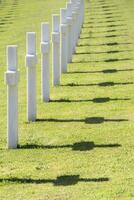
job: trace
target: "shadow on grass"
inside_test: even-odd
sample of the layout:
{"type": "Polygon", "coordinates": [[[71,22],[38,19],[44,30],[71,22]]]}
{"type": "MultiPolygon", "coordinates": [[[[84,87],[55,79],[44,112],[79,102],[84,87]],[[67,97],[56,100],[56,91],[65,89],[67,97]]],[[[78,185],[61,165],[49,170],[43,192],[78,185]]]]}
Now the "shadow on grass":
{"type": "Polygon", "coordinates": [[[89,117],[91,118],[79,119],[56,119],[52,118],[46,119],[48,118],[44,119],[37,119],[35,123],[38,122],[58,122],[62,123],[63,122],[68,122],[66,123],[70,122],[72,123],[75,122],[84,122],[86,124],[101,124],[105,122],[113,122],[117,123],[122,122],[126,122],[129,120],[125,119],[109,119],[102,117],[89,117]]]}
{"type": "Polygon", "coordinates": [[[91,142],[86,141],[82,141],[77,143],[72,144],[60,145],[47,145],[33,144],[19,145],[18,148],[23,149],[59,149],[70,148],[74,151],[89,151],[94,149],[95,148],[117,148],[122,146],[119,144],[95,144],[95,143],[91,141],[91,142]]]}
{"type": "MultiPolygon", "coordinates": [[[[97,23],[97,24],[110,23],[116,23],[116,21],[117,23],[117,20],[114,19],[111,20],[107,19],[109,20],[105,19],[107,20],[95,21],[85,21],[83,25],[84,27],[84,25],[97,23]]],[[[118,22],[123,22],[123,20],[119,20],[118,19],[118,22]]]]}
{"type": "Polygon", "coordinates": [[[122,15],[120,14],[123,14],[119,11],[112,12],[110,11],[106,12],[100,11],[102,12],[96,11],[98,12],[94,12],[94,16],[96,17],[91,17],[91,13],[89,13],[89,12],[85,14],[85,18],[89,18],[90,16],[90,19],[94,19],[92,18],[97,19],[103,19],[109,17],[117,18],[118,19],[116,20],[121,19],[122,15]]]}
{"type": "Polygon", "coordinates": [[[90,39],[94,39],[105,38],[110,38],[123,37],[128,37],[128,35],[124,35],[126,34],[122,35],[124,34],[120,35],[112,35],[98,36],[90,36],[90,35],[86,37],[82,37],[81,35],[80,40],[80,41],[88,39],[86,40],[90,39]]]}
{"type": "Polygon", "coordinates": [[[61,103],[65,102],[69,103],[76,102],[87,102],[100,103],[104,103],[112,101],[123,101],[130,100],[130,98],[116,98],[102,97],[103,98],[98,98],[83,100],[76,100],[64,99],[54,100],[50,100],[50,102],[56,102],[61,103]]]}
{"type": "Polygon", "coordinates": [[[0,27],[3,26],[10,24],[14,24],[13,23],[12,21],[4,21],[6,22],[2,21],[4,22],[0,22],[0,27]]]}
{"type": "Polygon", "coordinates": [[[89,55],[96,54],[115,54],[125,52],[132,52],[132,50],[110,50],[112,51],[108,51],[94,52],[96,51],[92,52],[86,52],[88,51],[84,52],[75,52],[74,56],[75,55],[82,55],[91,54],[89,55]]]}
{"type": "Polygon", "coordinates": [[[72,71],[68,72],[68,74],[76,74],[74,73],[78,74],[82,74],[93,73],[101,73],[108,74],[121,72],[125,72],[134,71],[134,69],[119,69],[121,70],[113,69],[105,69],[107,70],[102,70],[98,71],[100,70],[96,71],[74,71],[70,72],[72,71]]]}
{"type": "MultiPolygon", "coordinates": [[[[97,31],[89,31],[85,33],[88,34],[88,33],[91,34],[103,33],[101,34],[106,33],[114,33],[119,31],[119,30],[115,29],[112,29],[110,30],[97,31]]],[[[120,29],[121,32],[122,31],[127,31],[127,29],[120,29]]],[[[82,34],[83,34],[83,33],[82,32],[82,34]]]]}
{"type": "Polygon", "coordinates": [[[121,14],[120,10],[115,10],[117,11],[113,11],[103,12],[98,12],[98,14],[103,15],[104,13],[104,16],[114,16],[116,14],[119,16],[117,17],[121,17],[122,12],[121,14]]]}
{"type": "Polygon", "coordinates": [[[1,33],[5,32],[5,30],[0,30],[0,34],[1,33]]]}
{"type": "Polygon", "coordinates": [[[63,86],[75,87],[82,86],[96,86],[105,87],[109,87],[119,85],[129,85],[134,83],[132,82],[117,82],[119,83],[111,82],[103,82],[101,83],[95,83],[87,84],[89,83],[85,84],[71,83],[64,85],[60,85],[63,86]]]}
{"type": "Polygon", "coordinates": [[[87,29],[92,28],[92,29],[101,28],[107,28],[120,27],[126,27],[128,25],[124,24],[111,24],[113,25],[109,25],[99,26],[100,25],[92,26],[93,25],[89,26],[83,26],[83,29],[87,29]]]}
{"type": "Polygon", "coordinates": [[[3,18],[10,20],[12,19],[12,15],[9,14],[3,18]]]}
{"type": "Polygon", "coordinates": [[[112,8],[110,9],[117,8],[115,9],[119,8],[115,5],[103,5],[99,6],[93,6],[92,9],[96,9],[103,8],[103,9],[112,8]]]}
{"type": "MultiPolygon", "coordinates": [[[[101,5],[99,3],[99,6],[96,6],[96,3],[95,6],[92,6],[92,9],[109,9],[109,8],[113,10],[117,10],[118,9],[117,5],[113,4],[114,5],[107,5],[109,4],[103,5],[105,4],[101,5]]],[[[88,12],[90,8],[91,7],[86,7],[85,10],[85,14],[90,12],[88,12]]]]}
{"type": "Polygon", "coordinates": [[[122,16],[120,11],[118,10],[111,11],[113,10],[111,10],[107,11],[101,10],[103,11],[99,11],[94,13],[96,16],[100,15],[105,17],[106,16],[113,16],[118,15],[118,18],[122,18],[120,17],[122,16]]]}
{"type": "MultiPolygon", "coordinates": [[[[96,17],[90,17],[90,20],[96,20],[100,19],[98,20],[111,19],[117,19],[118,20],[119,19],[120,21],[121,17],[120,15],[115,15],[109,16],[101,17],[101,15],[96,16],[98,17],[94,16],[96,17]]],[[[87,14],[85,17],[85,21],[86,20],[86,16],[88,20],[89,18],[87,14]]]]}
{"type": "Polygon", "coordinates": [[[121,13],[117,11],[119,10],[118,9],[114,9],[109,7],[110,8],[103,8],[102,11],[106,13],[110,13],[108,12],[112,13],[110,12],[114,13],[121,13]],[[113,11],[114,11],[115,12],[113,12],[113,11]]]}
{"type": "Polygon", "coordinates": [[[118,59],[118,58],[113,59],[111,58],[112,59],[100,60],[96,61],[98,60],[73,60],[72,63],[79,63],[77,64],[84,63],[102,63],[100,62],[109,63],[120,62],[125,61],[129,61],[133,59],[131,58],[122,58],[118,59]]]}
{"type": "Polygon", "coordinates": [[[59,176],[55,179],[39,179],[23,178],[6,178],[0,179],[0,183],[11,183],[28,184],[46,184],[50,183],[54,185],[55,186],[68,186],[75,185],[80,182],[86,183],[95,182],[102,183],[100,182],[105,182],[109,181],[109,178],[80,178],[80,176],[78,175],[65,175],[63,176],[59,176]]]}
{"type": "Polygon", "coordinates": [[[119,59],[107,59],[103,61],[105,62],[113,62],[126,61],[133,60],[130,58],[123,58],[119,59]]]}
{"type": "Polygon", "coordinates": [[[107,43],[93,44],[86,43],[84,44],[78,44],[77,47],[84,47],[97,46],[114,46],[125,45],[123,46],[128,45],[132,45],[132,43],[124,43],[126,42],[122,43],[114,42],[109,42],[111,43],[107,43]]]}
{"type": "Polygon", "coordinates": [[[93,14],[93,16],[96,16],[100,14],[100,16],[103,16],[103,13],[105,15],[106,14],[110,15],[115,14],[122,14],[119,8],[118,10],[118,7],[113,5],[112,6],[108,5],[104,4],[106,5],[102,4],[104,5],[99,6],[101,5],[97,6],[99,5],[94,6],[92,5],[92,11],[94,8],[94,12],[92,13],[89,12],[89,9],[91,9],[90,7],[85,8],[85,15],[88,16],[91,14],[93,14]]]}
{"type": "Polygon", "coordinates": [[[105,16],[106,19],[111,19],[116,18],[118,21],[118,17],[120,20],[121,16],[119,15],[115,15],[111,16],[105,16]]]}

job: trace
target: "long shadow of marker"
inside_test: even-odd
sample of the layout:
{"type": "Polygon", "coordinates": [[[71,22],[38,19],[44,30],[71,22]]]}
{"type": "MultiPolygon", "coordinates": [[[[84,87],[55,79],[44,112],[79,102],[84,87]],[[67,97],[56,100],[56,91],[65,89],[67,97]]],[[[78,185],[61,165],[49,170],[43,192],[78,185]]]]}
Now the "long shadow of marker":
{"type": "Polygon", "coordinates": [[[89,117],[91,118],[79,119],[56,119],[52,118],[46,119],[37,119],[35,123],[38,122],[57,122],[62,123],[63,121],[63,123],[67,122],[67,123],[69,122],[73,123],[78,122],[84,122],[86,124],[101,124],[105,122],[113,122],[117,123],[122,122],[126,122],[129,120],[125,119],[107,119],[103,117],[89,117]]]}
{"type": "Polygon", "coordinates": [[[51,150],[56,149],[63,149],[68,148],[74,151],[90,151],[95,149],[93,148],[118,148],[122,146],[119,144],[95,144],[94,142],[90,141],[91,142],[87,141],[80,141],[82,142],[78,142],[73,144],[57,145],[47,145],[33,144],[19,145],[18,148],[23,149],[51,149],[49,150],[53,149],[51,150]]]}
{"type": "Polygon", "coordinates": [[[77,103],[82,102],[86,102],[101,103],[106,103],[112,101],[123,101],[130,100],[130,98],[115,98],[103,97],[99,97],[101,98],[87,99],[74,100],[66,99],[62,99],[54,100],[50,100],[50,102],[54,103],[58,102],[56,103],[73,103],[74,102],[76,103],[79,102],[77,103]]]}
{"type": "Polygon", "coordinates": [[[118,69],[120,70],[114,69],[105,69],[107,70],[102,70],[98,71],[100,70],[96,71],[71,71],[67,73],[70,74],[76,74],[74,73],[79,74],[85,74],[92,73],[90,74],[95,73],[101,73],[108,74],[112,73],[125,72],[134,71],[134,69],[118,69]]]}
{"type": "Polygon", "coordinates": [[[63,176],[59,176],[55,179],[40,179],[24,178],[6,178],[0,179],[0,183],[9,183],[26,184],[48,184],[50,183],[54,185],[55,186],[69,186],[78,184],[80,182],[87,183],[96,182],[100,183],[109,181],[109,178],[101,177],[103,178],[80,178],[80,176],[78,175],[65,175],[63,176]]]}
{"type": "Polygon", "coordinates": [[[122,86],[125,85],[129,85],[134,83],[132,82],[116,82],[118,83],[114,82],[103,82],[101,83],[93,83],[87,84],[89,83],[85,84],[71,83],[69,83],[65,85],[60,85],[63,86],[74,87],[78,87],[81,86],[79,87],[86,86],[93,86],[108,87],[120,85],[122,86]]]}

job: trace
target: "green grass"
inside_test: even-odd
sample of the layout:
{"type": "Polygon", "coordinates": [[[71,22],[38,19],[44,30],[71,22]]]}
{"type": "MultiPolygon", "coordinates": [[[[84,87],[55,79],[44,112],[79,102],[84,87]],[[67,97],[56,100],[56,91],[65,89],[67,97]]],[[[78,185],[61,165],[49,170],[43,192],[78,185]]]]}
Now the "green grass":
{"type": "Polygon", "coordinates": [[[73,60],[69,67],[68,73],[62,75],[61,86],[59,87],[51,88],[51,103],[42,103],[40,96],[40,47],[39,43],[40,39],[40,24],[43,20],[51,22],[51,14],[55,13],[59,13],[59,8],[65,6],[65,0],[44,0],[20,1],[6,0],[0,6],[0,20],[11,14],[11,18],[7,20],[13,24],[0,25],[0,99],[1,110],[0,125],[0,200],[62,200],[130,200],[134,199],[134,144],[133,140],[134,120],[134,19],[134,5],[133,0],[112,0],[98,1],[96,0],[86,1],[85,16],[85,21],[80,39],[73,60]],[[6,150],[6,87],[4,84],[4,73],[6,69],[5,58],[5,50],[6,44],[19,44],[19,67],[21,75],[19,87],[19,149],[15,150],[6,150]],[[26,71],[24,62],[25,52],[25,31],[37,31],[37,49],[39,58],[39,62],[37,68],[38,79],[37,86],[38,120],[34,123],[26,123],[26,71]],[[18,2],[13,12],[10,12],[13,2],[18,2]]]}

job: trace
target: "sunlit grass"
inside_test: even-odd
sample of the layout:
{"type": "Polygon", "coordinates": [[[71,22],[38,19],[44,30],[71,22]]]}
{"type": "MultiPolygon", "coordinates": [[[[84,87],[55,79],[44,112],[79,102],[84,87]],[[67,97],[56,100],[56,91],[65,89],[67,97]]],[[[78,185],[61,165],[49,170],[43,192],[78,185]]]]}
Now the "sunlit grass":
{"type": "Polygon", "coordinates": [[[65,1],[48,0],[16,1],[11,0],[1,4],[0,13],[1,19],[10,16],[9,21],[12,24],[0,25],[0,98],[1,111],[0,123],[1,127],[0,132],[0,200],[11,200],[15,199],[20,200],[45,200],[49,199],[54,200],[77,200],[132,200],[134,197],[134,192],[133,188],[134,182],[134,157],[133,153],[134,147],[133,137],[134,123],[134,52],[134,48],[133,35],[134,31],[133,22],[133,1],[120,0],[90,1],[86,1],[85,14],[85,21],[72,63],[68,67],[68,73],[62,75],[61,86],[59,87],[51,88],[51,101],[48,103],[41,103],[40,84],[40,23],[43,21],[49,21],[51,27],[51,14],[58,13],[60,8],[65,6],[65,1]],[[6,150],[6,87],[4,84],[4,71],[6,70],[5,57],[5,48],[7,44],[19,44],[19,67],[21,76],[19,87],[19,145],[17,150],[6,150]],[[38,120],[33,123],[27,123],[26,118],[26,71],[24,62],[25,60],[25,33],[28,31],[37,31],[37,50],[39,61],[37,68],[37,96],[38,120]],[[18,2],[12,13],[9,15],[12,6],[13,2],[18,2]]]}

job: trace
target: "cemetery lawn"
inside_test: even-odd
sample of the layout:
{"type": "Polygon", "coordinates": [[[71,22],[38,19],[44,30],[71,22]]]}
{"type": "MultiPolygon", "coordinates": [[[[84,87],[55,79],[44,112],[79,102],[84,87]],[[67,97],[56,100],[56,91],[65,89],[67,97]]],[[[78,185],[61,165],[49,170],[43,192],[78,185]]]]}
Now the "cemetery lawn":
{"type": "Polygon", "coordinates": [[[73,61],[68,67],[68,73],[62,75],[61,83],[60,87],[51,88],[51,103],[45,103],[41,102],[40,59],[40,23],[44,21],[49,21],[51,25],[51,14],[58,13],[60,8],[65,6],[65,0],[34,0],[30,1],[24,0],[6,0],[0,2],[0,115],[0,200],[94,200],[134,200],[134,4],[133,0],[96,0],[86,1],[85,10],[85,21],[83,27],[81,36],[76,49],[76,53],[73,57],[73,61]],[[6,86],[4,83],[4,72],[6,71],[5,52],[5,47],[9,44],[15,44],[19,45],[19,68],[20,72],[19,95],[19,148],[16,150],[6,150],[6,86]],[[33,123],[27,123],[26,118],[26,80],[25,57],[25,34],[28,30],[37,32],[37,51],[38,55],[37,78],[37,106],[38,110],[37,121],[33,123]]]}

